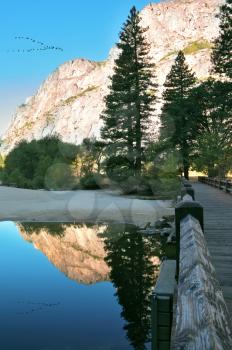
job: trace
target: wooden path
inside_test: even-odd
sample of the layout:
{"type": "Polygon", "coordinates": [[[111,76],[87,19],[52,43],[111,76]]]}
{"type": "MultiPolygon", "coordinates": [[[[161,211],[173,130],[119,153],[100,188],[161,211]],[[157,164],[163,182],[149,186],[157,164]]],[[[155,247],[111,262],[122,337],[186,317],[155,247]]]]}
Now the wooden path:
{"type": "Polygon", "coordinates": [[[210,253],[212,258],[212,261],[217,273],[217,277],[221,285],[224,295],[231,317],[232,319],[232,195],[223,192],[223,191],[201,183],[192,183],[195,192],[196,200],[201,203],[204,208],[204,225],[205,235],[210,253]]]}

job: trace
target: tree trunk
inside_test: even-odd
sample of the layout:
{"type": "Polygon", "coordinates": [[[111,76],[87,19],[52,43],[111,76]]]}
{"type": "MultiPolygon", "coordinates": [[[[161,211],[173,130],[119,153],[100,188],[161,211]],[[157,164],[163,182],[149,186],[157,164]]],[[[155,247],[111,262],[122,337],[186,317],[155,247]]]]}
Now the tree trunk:
{"type": "Polygon", "coordinates": [[[142,175],[141,174],[142,164],[142,141],[141,120],[141,115],[140,94],[140,85],[139,80],[138,59],[138,51],[137,47],[136,38],[135,39],[135,58],[136,68],[135,79],[136,99],[135,105],[136,107],[136,115],[135,136],[136,145],[135,166],[135,170],[138,176],[142,175]]]}
{"type": "Polygon", "coordinates": [[[141,132],[140,113],[138,113],[138,115],[136,123],[136,147],[135,164],[135,168],[138,175],[141,175],[142,162],[141,155],[142,151],[141,144],[141,132]]]}
{"type": "Polygon", "coordinates": [[[189,161],[189,150],[187,145],[186,142],[184,142],[182,151],[183,163],[184,176],[188,181],[189,179],[189,170],[190,166],[189,161]]]}
{"type": "Polygon", "coordinates": [[[189,179],[189,165],[185,164],[184,167],[184,176],[188,181],[189,179]]]}

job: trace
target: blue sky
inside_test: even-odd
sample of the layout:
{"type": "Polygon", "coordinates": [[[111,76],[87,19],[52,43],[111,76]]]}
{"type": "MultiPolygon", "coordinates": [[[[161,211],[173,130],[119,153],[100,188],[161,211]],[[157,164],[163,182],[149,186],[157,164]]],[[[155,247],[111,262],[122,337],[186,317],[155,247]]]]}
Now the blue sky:
{"type": "MultiPolygon", "coordinates": [[[[135,5],[139,11],[150,2],[146,0],[41,0],[37,1],[25,0],[10,0],[1,2],[0,7],[0,123],[0,136],[8,125],[17,105],[23,103],[26,97],[32,95],[47,76],[58,66],[68,60],[80,57],[101,61],[107,58],[110,48],[117,42],[120,29],[128,14],[131,7],[135,5]],[[64,51],[44,51],[25,53],[19,52],[8,52],[6,50],[34,48],[33,44],[25,40],[16,40],[15,36],[24,36],[39,40],[47,44],[62,47],[64,51]]],[[[160,2],[156,0],[151,2],[160,2]]]]}

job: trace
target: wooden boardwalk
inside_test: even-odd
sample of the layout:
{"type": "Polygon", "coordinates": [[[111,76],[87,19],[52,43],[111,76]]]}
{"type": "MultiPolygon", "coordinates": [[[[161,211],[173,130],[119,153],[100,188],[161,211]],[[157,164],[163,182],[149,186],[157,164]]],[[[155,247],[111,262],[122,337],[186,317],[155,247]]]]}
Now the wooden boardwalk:
{"type": "Polygon", "coordinates": [[[195,192],[196,200],[201,203],[204,208],[204,225],[205,235],[210,253],[212,258],[212,261],[217,273],[217,277],[221,285],[230,314],[232,317],[232,195],[210,186],[200,183],[192,183],[195,192]]]}

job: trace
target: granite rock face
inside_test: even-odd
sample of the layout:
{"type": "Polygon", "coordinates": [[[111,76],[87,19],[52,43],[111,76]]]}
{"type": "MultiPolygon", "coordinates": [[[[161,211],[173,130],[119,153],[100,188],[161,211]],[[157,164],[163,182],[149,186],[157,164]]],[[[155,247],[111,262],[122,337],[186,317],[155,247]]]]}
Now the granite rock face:
{"type": "MultiPolygon", "coordinates": [[[[30,97],[17,110],[9,128],[3,137],[4,143],[4,151],[7,152],[22,139],[30,140],[34,138],[38,139],[51,134],[59,134],[62,140],[79,144],[86,137],[98,137],[101,125],[100,115],[104,107],[104,96],[108,93],[109,78],[113,71],[115,57],[117,57],[118,52],[116,48],[111,49],[108,60],[101,62],[94,62],[84,59],[76,59],[65,63],[49,76],[39,89],[35,96],[30,97]]],[[[215,18],[220,6],[225,0],[173,0],[162,2],[158,4],[150,4],[141,11],[142,25],[148,28],[147,39],[150,44],[150,56],[156,64],[156,75],[159,86],[158,95],[162,93],[162,86],[179,49],[184,50],[188,64],[196,74],[198,78],[204,80],[209,76],[211,67],[210,54],[213,40],[218,34],[218,18],[215,18]]],[[[159,112],[161,105],[159,104],[153,119],[156,132],[159,127],[159,112]]]]}

